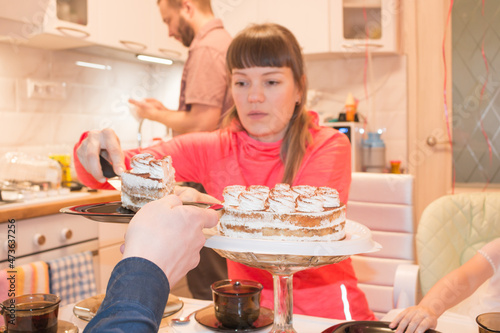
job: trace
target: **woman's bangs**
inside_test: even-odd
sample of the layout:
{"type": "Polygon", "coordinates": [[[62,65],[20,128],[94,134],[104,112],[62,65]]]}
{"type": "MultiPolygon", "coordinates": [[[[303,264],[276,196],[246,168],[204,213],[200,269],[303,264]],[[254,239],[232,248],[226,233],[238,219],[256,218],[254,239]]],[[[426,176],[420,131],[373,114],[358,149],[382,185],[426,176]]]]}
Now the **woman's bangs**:
{"type": "Polygon", "coordinates": [[[235,68],[266,67],[291,67],[292,63],[291,58],[291,51],[284,41],[282,39],[269,37],[264,39],[263,36],[253,36],[256,38],[252,38],[247,36],[241,36],[232,42],[233,44],[229,53],[228,62],[228,66],[230,70],[235,68]]]}

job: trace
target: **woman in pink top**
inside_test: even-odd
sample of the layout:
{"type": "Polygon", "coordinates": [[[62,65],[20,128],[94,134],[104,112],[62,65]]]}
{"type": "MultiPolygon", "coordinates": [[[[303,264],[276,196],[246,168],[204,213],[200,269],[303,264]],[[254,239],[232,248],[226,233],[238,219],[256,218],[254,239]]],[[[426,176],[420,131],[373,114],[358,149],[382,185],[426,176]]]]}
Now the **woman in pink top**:
{"type": "MultiPolygon", "coordinates": [[[[213,132],[187,134],[145,149],[138,149],[122,152],[118,139],[112,130],[93,131],[85,133],[75,148],[75,164],[80,180],[89,186],[99,188],[112,188],[105,181],[99,163],[99,154],[102,149],[106,150],[117,174],[129,167],[130,158],[140,152],[149,152],[158,158],[167,155],[172,156],[177,181],[193,181],[202,183],[208,194],[221,201],[224,187],[231,185],[263,185],[271,187],[278,183],[287,183],[293,185],[329,186],[338,190],[342,202],[347,202],[351,178],[350,157],[350,145],[347,137],[334,129],[318,126],[318,118],[315,113],[306,111],[305,106],[307,86],[302,55],[296,39],[287,29],[275,24],[265,24],[250,27],[241,32],[230,45],[227,56],[227,63],[231,78],[232,93],[235,105],[226,119],[224,128],[213,132]]],[[[365,296],[358,287],[351,260],[347,259],[341,263],[302,271],[294,275],[294,313],[340,319],[371,320],[376,319],[369,309],[365,296]]],[[[229,277],[257,280],[263,284],[262,305],[273,308],[273,284],[271,273],[232,262],[228,262],[229,277]]]]}

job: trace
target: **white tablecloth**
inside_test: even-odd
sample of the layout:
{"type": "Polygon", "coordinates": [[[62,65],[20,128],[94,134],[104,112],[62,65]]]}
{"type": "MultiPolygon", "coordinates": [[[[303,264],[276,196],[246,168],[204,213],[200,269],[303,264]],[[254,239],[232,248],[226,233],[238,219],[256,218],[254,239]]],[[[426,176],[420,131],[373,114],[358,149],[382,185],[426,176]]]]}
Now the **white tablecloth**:
{"type": "MultiPolygon", "coordinates": [[[[477,333],[478,329],[475,321],[471,318],[448,312],[445,312],[438,320],[437,330],[443,333],[477,333]]],[[[326,329],[343,321],[302,315],[294,315],[293,320],[293,326],[298,333],[320,333],[326,329]]],[[[188,324],[167,326],[168,324],[160,328],[159,332],[164,333],[211,333],[213,331],[199,324],[192,315],[191,320],[188,324]]],[[[173,317],[180,317],[185,316],[212,303],[213,302],[186,298],[182,298],[184,305],[180,312],[173,315],[173,317]]],[[[71,322],[78,326],[82,333],[87,322],[77,318],[73,315],[73,309],[74,303],[60,308],[59,319],[71,322]]],[[[390,321],[403,309],[394,309],[381,319],[384,321],[390,321]]],[[[271,325],[261,330],[254,332],[259,333],[269,332],[271,325]]]]}
{"type": "MultiPolygon", "coordinates": [[[[294,329],[299,333],[319,333],[342,321],[302,315],[294,315],[293,320],[294,329]]],[[[193,333],[212,333],[213,331],[199,324],[192,315],[191,320],[188,324],[176,325],[161,327],[159,332],[180,333],[186,332],[193,333]]],[[[186,298],[180,298],[184,303],[184,305],[180,312],[173,315],[175,317],[180,317],[185,316],[192,312],[202,308],[212,303],[213,302],[186,298]]],[[[73,308],[74,304],[70,304],[60,308],[59,319],[71,322],[78,326],[82,333],[87,322],[78,318],[73,315],[73,308]]],[[[272,326],[269,326],[265,328],[254,332],[258,333],[269,332],[272,326]]]]}

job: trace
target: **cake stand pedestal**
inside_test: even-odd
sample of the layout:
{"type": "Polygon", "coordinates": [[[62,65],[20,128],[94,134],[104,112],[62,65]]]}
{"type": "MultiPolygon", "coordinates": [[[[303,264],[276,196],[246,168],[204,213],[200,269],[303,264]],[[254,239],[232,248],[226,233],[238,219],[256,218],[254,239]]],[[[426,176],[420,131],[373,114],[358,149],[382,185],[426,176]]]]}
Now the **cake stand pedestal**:
{"type": "Polygon", "coordinates": [[[274,298],[274,322],[270,333],[297,333],[293,327],[293,274],[305,269],[337,263],[355,254],[377,251],[381,247],[371,239],[371,233],[368,228],[356,222],[348,221],[346,225],[346,239],[338,242],[288,242],[247,239],[237,239],[216,235],[208,238],[205,246],[213,249],[223,257],[251,267],[263,269],[270,272],[273,276],[274,298]]]}

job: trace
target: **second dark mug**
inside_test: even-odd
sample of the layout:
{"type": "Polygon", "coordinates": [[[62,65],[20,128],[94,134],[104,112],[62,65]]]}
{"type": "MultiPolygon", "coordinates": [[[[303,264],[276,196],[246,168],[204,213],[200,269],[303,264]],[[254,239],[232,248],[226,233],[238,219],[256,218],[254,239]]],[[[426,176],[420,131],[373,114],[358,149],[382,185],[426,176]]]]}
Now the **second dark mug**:
{"type": "Polygon", "coordinates": [[[260,297],[263,286],[258,282],[247,280],[234,280],[228,279],[215,282],[211,286],[214,304],[216,318],[224,327],[234,329],[242,329],[251,327],[253,323],[257,320],[260,314],[260,297]]]}

